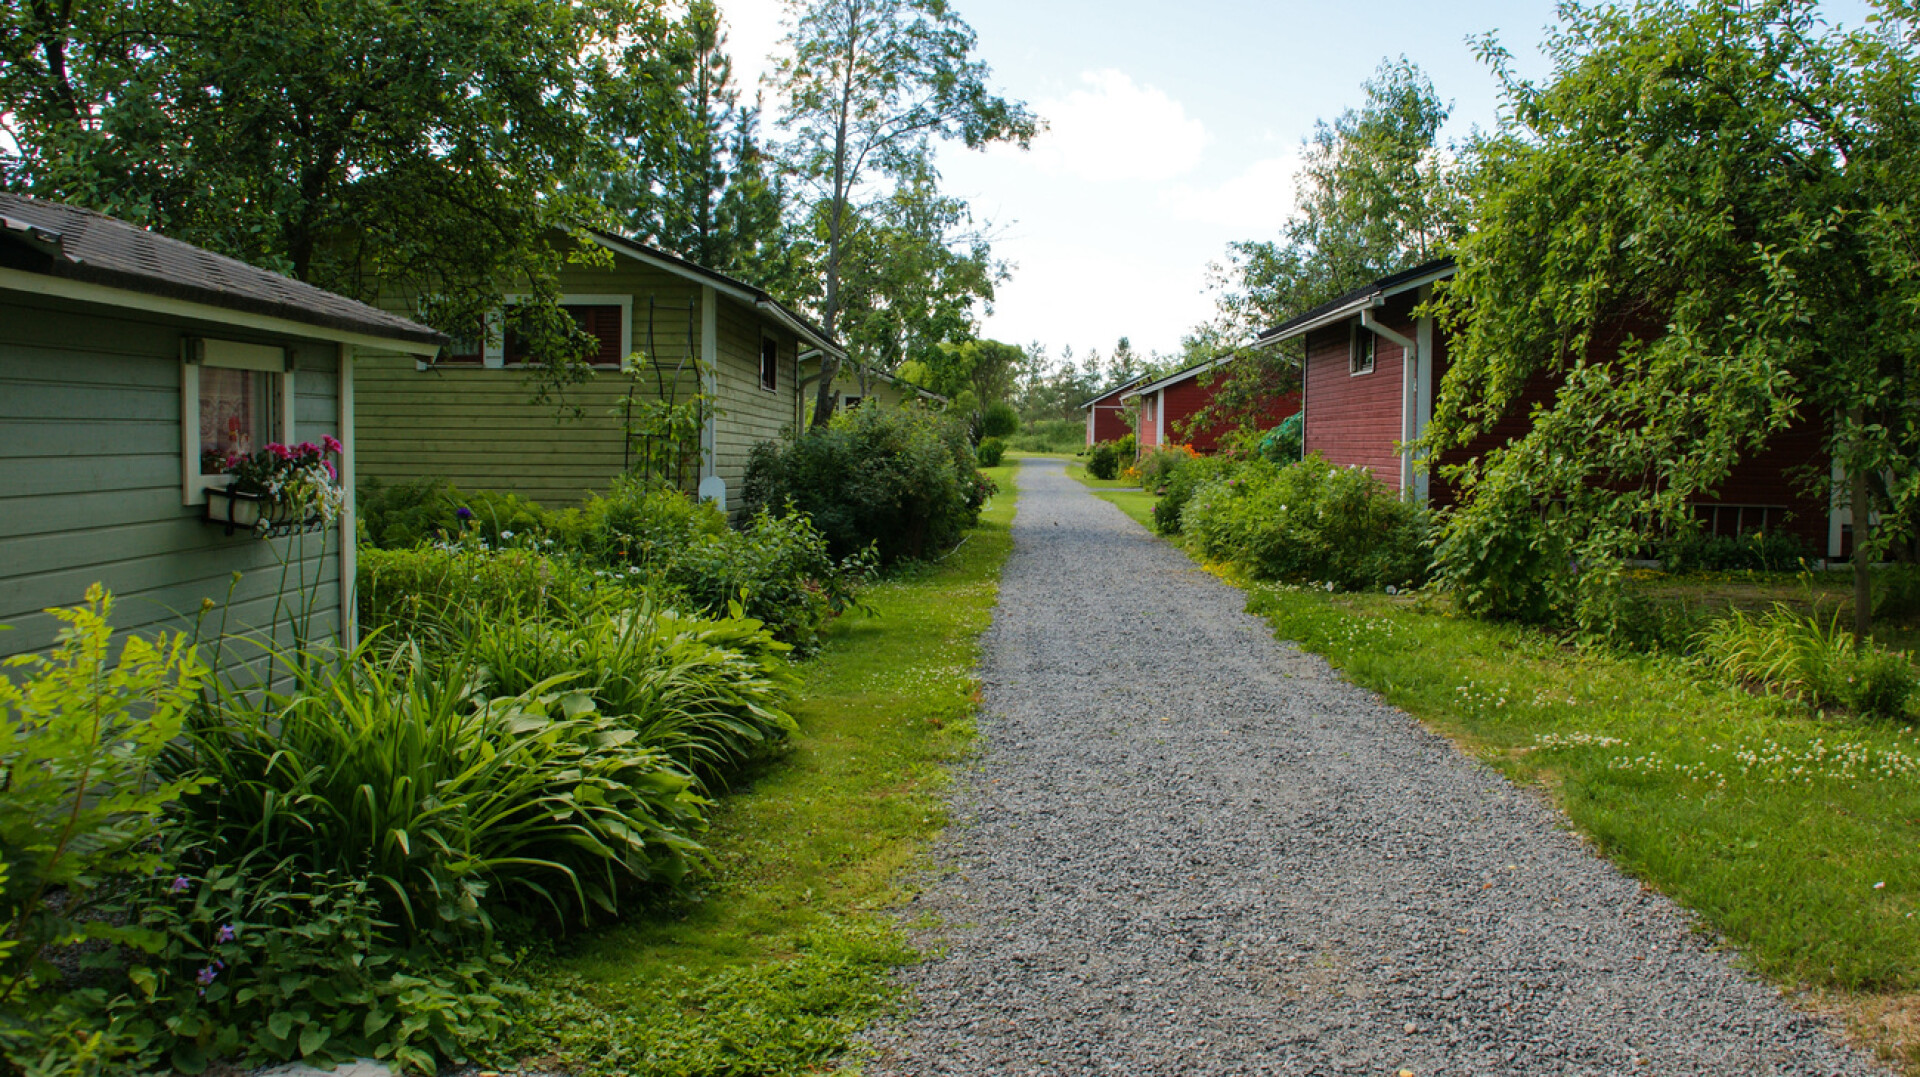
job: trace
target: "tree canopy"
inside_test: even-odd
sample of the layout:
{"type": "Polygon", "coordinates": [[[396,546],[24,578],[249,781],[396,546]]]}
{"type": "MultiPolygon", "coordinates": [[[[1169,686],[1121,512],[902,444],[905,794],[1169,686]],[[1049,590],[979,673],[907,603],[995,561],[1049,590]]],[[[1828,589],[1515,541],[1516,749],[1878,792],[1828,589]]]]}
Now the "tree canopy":
{"type": "MultiPolygon", "coordinates": [[[[1549,44],[1554,72],[1539,86],[1516,78],[1494,41],[1481,46],[1505,86],[1507,122],[1471,148],[1472,226],[1459,244],[1460,270],[1439,307],[1456,335],[1431,437],[1437,447],[1461,444],[1517,403],[1530,378],[1560,387],[1524,438],[1461,470],[1467,505],[1447,526],[1442,572],[1471,607],[1506,616],[1545,616],[1555,607],[1592,626],[1612,618],[1619,566],[1653,534],[1688,527],[1687,502],[1710,494],[1738,461],[1793,422],[1819,427],[1832,455],[1864,488],[1839,491],[1861,521],[1877,509],[1880,527],[1855,533],[1866,560],[1913,536],[1920,496],[1920,245],[1916,245],[1916,154],[1920,154],[1915,7],[1904,0],[1879,2],[1877,26],[1844,32],[1821,23],[1814,0],[1660,0],[1627,7],[1566,8],[1549,44]]],[[[1829,478],[1821,460],[1800,481],[1824,492],[1829,478]]]]}
{"type": "MultiPolygon", "coordinates": [[[[971,148],[1009,139],[1025,146],[1038,124],[1022,104],[991,93],[987,65],[974,56],[975,33],[944,0],[791,0],[791,54],[780,58],[776,76],[785,102],[780,124],[790,137],[780,148],[790,173],[796,177],[802,214],[816,232],[823,292],[817,305],[825,330],[835,334],[845,311],[876,302],[844,296],[850,254],[859,232],[875,222],[874,207],[904,186],[910,193],[934,177],[929,149],[937,141],[958,141],[971,148]]],[[[831,384],[839,363],[831,355],[824,360],[814,422],[823,426],[831,415],[831,384]]],[[[917,201],[938,216],[944,210],[924,196],[917,201]]],[[[919,256],[935,253],[919,242],[919,256]]],[[[915,236],[911,227],[894,238],[915,236]]]]}

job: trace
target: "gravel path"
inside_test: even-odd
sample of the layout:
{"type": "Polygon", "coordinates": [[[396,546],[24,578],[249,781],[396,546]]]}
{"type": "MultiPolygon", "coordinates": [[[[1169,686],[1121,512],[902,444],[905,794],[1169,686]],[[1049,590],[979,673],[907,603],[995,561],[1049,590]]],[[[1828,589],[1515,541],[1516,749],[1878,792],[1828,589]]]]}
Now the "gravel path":
{"type": "Polygon", "coordinates": [[[956,785],[955,825],[939,853],[942,868],[910,911],[940,918],[944,953],[907,974],[918,1003],[901,1024],[875,1034],[875,1074],[1542,1074],[1866,1074],[1883,1072],[1690,931],[1685,914],[1591,854],[1549,809],[1242,613],[1243,599],[1067,477],[1059,460],[1024,464],[1014,546],[984,655],[983,757],[956,785]]]}

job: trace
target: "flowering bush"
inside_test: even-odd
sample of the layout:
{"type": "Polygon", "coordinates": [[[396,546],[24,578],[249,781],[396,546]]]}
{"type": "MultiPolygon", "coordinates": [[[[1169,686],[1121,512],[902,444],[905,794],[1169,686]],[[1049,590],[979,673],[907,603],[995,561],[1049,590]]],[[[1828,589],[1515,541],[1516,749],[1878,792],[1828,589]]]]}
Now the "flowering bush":
{"type": "Polygon", "coordinates": [[[273,442],[251,455],[231,454],[222,461],[223,471],[230,476],[228,491],[236,494],[251,495],[287,505],[297,519],[318,519],[330,524],[337,519],[344,506],[344,492],[339,482],[337,467],[329,457],[339,455],[342,444],[330,435],[323,437],[320,446],[307,441],[292,447],[273,442]]]}

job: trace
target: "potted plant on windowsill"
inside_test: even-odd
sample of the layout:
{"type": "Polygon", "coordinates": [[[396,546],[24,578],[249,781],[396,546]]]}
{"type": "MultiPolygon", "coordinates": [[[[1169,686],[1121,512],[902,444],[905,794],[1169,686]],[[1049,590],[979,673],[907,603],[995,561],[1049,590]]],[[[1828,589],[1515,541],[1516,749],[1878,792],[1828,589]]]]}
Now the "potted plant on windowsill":
{"type": "Polygon", "coordinates": [[[275,442],[252,454],[230,456],[223,462],[229,482],[224,490],[208,490],[206,519],[226,526],[229,535],[242,528],[264,536],[274,536],[321,529],[338,519],[345,499],[332,458],[341,452],[341,443],[327,435],[318,446],[309,442],[290,447],[275,442]]]}

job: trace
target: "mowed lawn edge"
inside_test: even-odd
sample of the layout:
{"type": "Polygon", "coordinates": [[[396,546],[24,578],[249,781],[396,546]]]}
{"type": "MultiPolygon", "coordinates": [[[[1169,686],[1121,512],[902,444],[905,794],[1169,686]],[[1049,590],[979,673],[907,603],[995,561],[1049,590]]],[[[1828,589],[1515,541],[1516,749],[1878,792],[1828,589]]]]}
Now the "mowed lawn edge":
{"type": "MultiPolygon", "coordinates": [[[[1732,944],[1742,962],[1813,1009],[1843,1017],[1856,1037],[1909,1074],[1920,1075],[1920,733],[1902,726],[1819,712],[1711,681],[1679,659],[1574,650],[1539,631],[1461,618],[1428,599],[1261,583],[1220,565],[1202,566],[1248,593],[1248,611],[1267,619],[1276,636],[1322,656],[1352,682],[1377,693],[1517,783],[1542,791],[1612,863],[1699,915],[1702,926],[1732,944]]],[[[1095,491],[1144,524],[1149,513],[1118,493],[1095,491]]]]}
{"type": "Polygon", "coordinates": [[[795,716],[801,729],[788,750],[762,768],[749,785],[724,796],[704,841],[714,858],[714,873],[701,899],[570,942],[558,956],[534,964],[525,1018],[501,1059],[575,1074],[814,1073],[845,1059],[861,1030],[898,1001],[893,969],[919,959],[892,912],[907,898],[912,866],[948,821],[944,797],[952,766],[974,745],[979,637],[992,620],[1000,571],[1012,545],[1016,464],[984,471],[1000,486],[973,531],[944,558],[893,573],[862,596],[874,613],[841,617],[819,655],[802,665],[795,716]]]}

